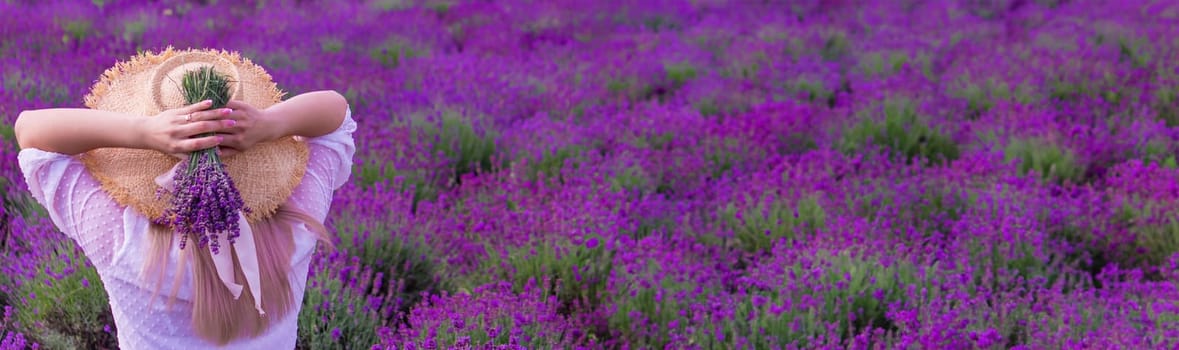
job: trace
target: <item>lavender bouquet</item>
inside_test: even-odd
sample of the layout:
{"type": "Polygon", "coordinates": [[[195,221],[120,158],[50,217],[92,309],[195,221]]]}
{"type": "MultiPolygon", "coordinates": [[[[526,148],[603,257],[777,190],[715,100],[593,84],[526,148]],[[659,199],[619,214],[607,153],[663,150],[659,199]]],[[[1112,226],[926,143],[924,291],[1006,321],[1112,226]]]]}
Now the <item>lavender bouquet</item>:
{"type": "MultiPolygon", "coordinates": [[[[213,254],[219,254],[219,234],[228,233],[228,243],[233,244],[240,234],[239,214],[250,212],[222,162],[215,147],[190,153],[188,167],[176,169],[171,190],[161,189],[162,193],[170,194],[170,205],[163,215],[153,221],[157,224],[168,226],[181,236],[180,249],[184,249],[190,236],[197,238],[199,249],[209,245],[213,254]]],[[[213,100],[211,108],[224,108],[229,99],[229,79],[208,67],[204,67],[185,74],[180,84],[188,105],[205,100],[213,100]]]]}

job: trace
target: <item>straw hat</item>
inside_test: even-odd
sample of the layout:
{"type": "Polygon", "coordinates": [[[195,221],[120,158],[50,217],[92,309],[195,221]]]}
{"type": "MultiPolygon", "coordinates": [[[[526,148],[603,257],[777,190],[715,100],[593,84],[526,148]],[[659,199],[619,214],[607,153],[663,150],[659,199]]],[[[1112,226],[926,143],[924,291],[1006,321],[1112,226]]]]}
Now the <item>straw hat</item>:
{"type": "MultiPolygon", "coordinates": [[[[264,109],[281,101],[283,94],[263,68],[232,52],[196,49],[177,50],[170,47],[158,53],[144,52],[107,70],[84,99],[88,108],[151,117],[165,110],[187,105],[179,88],[180,79],[185,72],[204,66],[210,66],[231,79],[231,99],[243,101],[259,109],[264,109]]],[[[302,179],[309,156],[308,146],[291,136],[274,141],[255,145],[250,149],[223,159],[229,174],[238,188],[246,207],[252,209],[246,218],[249,222],[256,222],[273,214],[287,199],[302,179]]],[[[79,159],[117,203],[134,208],[149,219],[160,218],[169,204],[165,198],[157,198],[156,177],[170,170],[180,161],[170,155],[152,150],[114,148],[102,148],[80,155],[79,159]]]]}

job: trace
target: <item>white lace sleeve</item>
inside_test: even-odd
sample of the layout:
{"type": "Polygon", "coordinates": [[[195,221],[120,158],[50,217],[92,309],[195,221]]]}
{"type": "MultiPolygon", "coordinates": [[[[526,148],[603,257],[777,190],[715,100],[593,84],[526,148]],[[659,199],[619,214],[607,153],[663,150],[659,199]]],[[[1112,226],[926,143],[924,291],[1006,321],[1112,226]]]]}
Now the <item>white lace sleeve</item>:
{"type": "Polygon", "coordinates": [[[47,211],[52,221],[60,231],[76,241],[97,265],[108,262],[112,253],[122,242],[122,234],[115,229],[120,227],[122,209],[101,188],[97,180],[90,176],[83,164],[75,158],[67,155],[31,148],[20,150],[18,160],[30,193],[47,211]]]}
{"type": "Polygon", "coordinates": [[[19,164],[24,175],[28,188],[35,200],[47,209],[54,224],[63,232],[71,236],[75,230],[71,202],[72,198],[70,191],[74,186],[72,182],[77,181],[81,167],[72,157],[63,154],[28,148],[20,151],[18,156],[19,164]]]}
{"type": "Polygon", "coordinates": [[[303,179],[292,195],[292,201],[310,215],[320,221],[325,219],[330,207],[333,192],[343,186],[351,176],[353,159],[356,149],[352,134],[357,130],[357,123],[353,120],[349,106],[342,124],[336,130],[329,134],[314,138],[306,139],[310,147],[310,159],[303,179]]]}

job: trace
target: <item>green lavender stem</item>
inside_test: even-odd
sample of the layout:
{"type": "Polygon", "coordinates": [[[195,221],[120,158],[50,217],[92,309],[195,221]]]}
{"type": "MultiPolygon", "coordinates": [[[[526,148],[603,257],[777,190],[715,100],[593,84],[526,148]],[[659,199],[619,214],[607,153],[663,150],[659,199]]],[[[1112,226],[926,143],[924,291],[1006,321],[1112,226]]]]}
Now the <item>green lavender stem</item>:
{"type": "MultiPolygon", "coordinates": [[[[212,100],[211,109],[223,108],[229,101],[229,79],[223,75],[219,74],[210,67],[203,67],[186,73],[181,83],[184,95],[188,104],[193,104],[205,100],[212,100]]],[[[222,163],[214,148],[191,152],[188,172],[193,172],[201,162],[203,156],[208,156],[211,161],[219,167],[222,163]]],[[[200,135],[200,137],[215,136],[214,132],[200,135]]]]}

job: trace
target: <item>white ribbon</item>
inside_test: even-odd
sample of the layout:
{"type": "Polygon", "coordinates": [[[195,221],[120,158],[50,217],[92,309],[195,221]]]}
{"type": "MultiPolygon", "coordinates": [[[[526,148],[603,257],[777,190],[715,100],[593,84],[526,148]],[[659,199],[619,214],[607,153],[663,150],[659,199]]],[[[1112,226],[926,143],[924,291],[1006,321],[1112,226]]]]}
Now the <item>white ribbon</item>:
{"type": "MultiPolygon", "coordinates": [[[[257,255],[257,249],[252,231],[244,214],[238,212],[240,233],[231,249],[228,243],[228,232],[219,233],[216,238],[210,238],[216,240],[220,249],[220,253],[213,253],[211,241],[208,247],[218,275],[220,279],[236,300],[240,299],[243,286],[237,283],[234,274],[233,256],[228,253],[233,252],[238,259],[255,301],[255,307],[261,316],[266,314],[261,305],[262,298],[260,285],[259,266],[257,255]]],[[[188,163],[181,161],[169,171],[155,179],[156,183],[164,188],[171,188],[174,175],[181,165],[185,165],[188,163]]]]}

